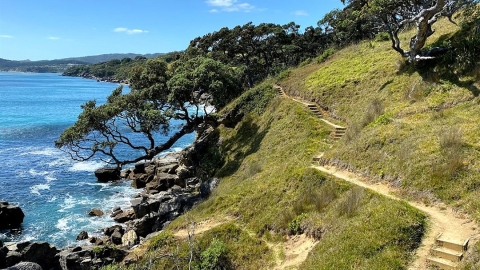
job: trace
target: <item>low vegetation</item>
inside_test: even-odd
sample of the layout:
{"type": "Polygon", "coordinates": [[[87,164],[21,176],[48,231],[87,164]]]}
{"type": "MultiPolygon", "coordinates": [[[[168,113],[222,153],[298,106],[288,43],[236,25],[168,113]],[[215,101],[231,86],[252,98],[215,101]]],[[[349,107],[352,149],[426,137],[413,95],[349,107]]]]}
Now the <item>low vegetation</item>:
{"type": "MultiPolygon", "coordinates": [[[[325,153],[325,157],[360,171],[369,173],[372,177],[389,181],[397,187],[402,187],[405,195],[432,202],[439,199],[469,213],[479,222],[478,202],[479,190],[479,167],[476,161],[479,157],[478,126],[479,118],[478,63],[480,56],[478,44],[473,46],[471,42],[479,38],[475,31],[476,26],[467,19],[455,26],[446,20],[439,21],[435,32],[427,46],[434,47],[441,43],[456,44],[455,48],[470,48],[454,50],[440,59],[415,65],[409,64],[391,52],[389,41],[374,40],[362,42],[339,51],[323,64],[314,63],[294,70],[282,82],[291,93],[309,100],[319,100],[328,108],[330,116],[348,127],[347,136],[325,153]]],[[[406,41],[411,33],[402,34],[401,39],[406,41]]]]}
{"type": "Polygon", "coordinates": [[[411,259],[412,251],[418,246],[426,228],[425,216],[404,203],[389,199],[324,175],[309,167],[312,156],[321,151],[326,151],[331,143],[329,127],[315,117],[302,105],[289,100],[273,96],[274,91],[265,84],[247,92],[226,108],[231,109],[237,108],[246,114],[235,128],[220,127],[222,146],[220,150],[224,160],[223,166],[215,173],[222,180],[210,198],[188,213],[189,219],[179,218],[172,223],[167,230],[151,241],[149,251],[141,262],[131,268],[167,269],[177,266],[185,270],[189,265],[198,269],[214,269],[219,264],[226,269],[271,269],[285,257],[271,246],[284,243],[289,235],[304,233],[320,241],[301,269],[341,269],[353,265],[360,269],[383,269],[377,267],[390,265],[398,269],[405,268],[411,259]],[[191,224],[205,220],[215,220],[225,216],[232,220],[203,233],[195,234],[195,238],[174,238],[172,232],[182,228],[192,228],[191,224]]]}
{"type": "MultiPolygon", "coordinates": [[[[407,269],[429,225],[426,216],[402,201],[393,200],[326,175],[310,167],[313,156],[323,152],[325,159],[369,175],[374,179],[387,181],[400,190],[399,196],[423,200],[426,204],[441,200],[480,221],[480,191],[478,126],[480,111],[479,69],[480,51],[477,29],[478,21],[464,17],[458,26],[442,19],[435,24],[436,30],[424,45],[426,51],[437,47],[450,48],[442,57],[420,62],[409,61],[394,53],[386,34],[366,32],[372,38],[342,49],[333,42],[323,43],[323,49],[312,57],[300,54],[292,61],[300,67],[288,69],[281,58],[269,63],[269,55],[256,55],[257,51],[244,51],[248,46],[236,48],[237,71],[244,72],[243,85],[251,85],[270,75],[279,75],[247,91],[219,111],[242,119],[238,124],[220,125],[216,128],[221,144],[214,149],[209,174],[221,180],[211,196],[188,213],[188,219],[180,218],[172,222],[164,232],[148,242],[148,250],[137,264],[126,267],[132,269],[270,269],[287,259],[282,248],[293,235],[304,234],[316,240],[317,244],[299,269],[407,269]],[[311,114],[304,105],[277,96],[271,84],[278,81],[283,85],[288,94],[318,103],[327,113],[326,117],[333,122],[347,126],[347,133],[339,142],[332,139],[330,127],[311,114]],[[205,232],[195,234],[194,225],[209,220],[227,220],[205,232]],[[261,78],[253,78],[249,71],[264,69],[261,78]],[[179,229],[188,229],[188,237],[174,236],[179,229]],[[259,61],[254,64],[240,62],[252,56],[259,61]]],[[[227,61],[229,50],[209,46],[218,39],[246,29],[268,30],[268,25],[254,26],[249,24],[233,29],[224,29],[193,41],[185,55],[213,55],[219,61],[227,61]]],[[[480,265],[478,255],[463,262],[466,269],[475,269],[480,265]]],[[[401,32],[398,37],[403,44],[408,44],[416,29],[401,32]]],[[[332,39],[339,38],[341,33],[334,31],[332,39]]],[[[292,23],[288,29],[293,30],[297,27],[292,23]]],[[[352,4],[360,1],[345,1],[352,4]]]]}

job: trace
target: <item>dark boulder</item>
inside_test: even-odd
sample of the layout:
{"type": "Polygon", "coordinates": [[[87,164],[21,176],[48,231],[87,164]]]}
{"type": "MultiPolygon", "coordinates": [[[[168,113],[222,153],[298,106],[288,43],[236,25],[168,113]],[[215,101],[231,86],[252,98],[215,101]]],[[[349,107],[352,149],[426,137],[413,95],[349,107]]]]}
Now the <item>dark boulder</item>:
{"type": "Polygon", "coordinates": [[[88,246],[78,251],[74,251],[74,249],[65,249],[59,253],[58,258],[60,263],[61,269],[68,270],[98,269],[102,267],[106,266],[114,262],[121,262],[128,253],[127,251],[120,249],[106,246],[96,247],[88,246]]]}
{"type": "Polygon", "coordinates": [[[39,264],[32,262],[21,262],[17,264],[6,269],[9,270],[42,270],[42,268],[39,264]]]}
{"type": "Polygon", "coordinates": [[[88,233],[85,231],[81,231],[83,232],[80,232],[78,236],[76,238],[77,242],[78,241],[84,240],[89,238],[88,233]]]}
{"type": "Polygon", "coordinates": [[[22,261],[22,255],[20,252],[14,251],[8,251],[8,252],[6,255],[6,260],[5,258],[6,266],[8,267],[12,266],[22,261]]]}
{"type": "Polygon", "coordinates": [[[119,230],[115,230],[117,231],[114,231],[112,235],[110,237],[111,242],[116,245],[118,245],[122,244],[122,238],[123,234],[119,230]]]}
{"type": "Polygon", "coordinates": [[[115,226],[108,227],[103,229],[103,233],[107,236],[111,236],[115,231],[118,231],[122,233],[123,235],[124,231],[124,228],[120,225],[113,225],[115,226]]]}
{"type": "Polygon", "coordinates": [[[48,243],[44,242],[33,242],[22,251],[24,261],[33,262],[37,263],[44,269],[53,269],[51,268],[57,269],[59,266],[58,259],[55,258],[59,251],[52,245],[48,243]]]}
{"type": "Polygon", "coordinates": [[[120,169],[118,168],[102,168],[95,171],[95,175],[98,181],[100,182],[104,182],[115,181],[120,179],[120,169]]]}
{"type": "Polygon", "coordinates": [[[110,213],[110,217],[114,217],[119,214],[123,212],[123,210],[119,207],[117,207],[113,209],[111,215],[110,213]]]}
{"type": "Polygon", "coordinates": [[[96,216],[100,217],[104,215],[103,211],[102,211],[98,209],[93,209],[87,214],[90,216],[96,216]]]}
{"type": "Polygon", "coordinates": [[[16,228],[20,227],[21,223],[22,223],[25,216],[23,212],[20,207],[11,205],[7,202],[0,202],[0,229],[7,229],[16,228]]]}
{"type": "Polygon", "coordinates": [[[2,269],[6,267],[6,255],[8,251],[8,249],[6,253],[3,249],[0,249],[0,269],[2,269]]]}
{"type": "Polygon", "coordinates": [[[114,217],[114,221],[118,222],[119,223],[124,223],[130,220],[136,219],[135,218],[135,214],[133,210],[130,210],[126,212],[123,212],[119,214],[114,217]]]}

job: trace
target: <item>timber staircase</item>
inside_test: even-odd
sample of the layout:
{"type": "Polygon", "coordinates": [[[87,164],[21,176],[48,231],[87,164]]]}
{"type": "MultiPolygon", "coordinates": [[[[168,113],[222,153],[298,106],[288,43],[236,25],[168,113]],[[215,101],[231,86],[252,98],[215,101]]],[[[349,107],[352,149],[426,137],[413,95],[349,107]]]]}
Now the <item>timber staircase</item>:
{"type": "Polygon", "coordinates": [[[452,269],[456,269],[459,262],[463,259],[464,253],[468,249],[469,238],[463,242],[456,242],[442,236],[442,234],[439,234],[436,239],[435,244],[430,251],[430,256],[426,258],[428,264],[436,266],[441,269],[445,269],[448,270],[452,269]]]}
{"type": "MultiPolygon", "coordinates": [[[[346,127],[338,126],[323,118],[323,115],[318,105],[299,100],[295,98],[289,97],[290,98],[295,101],[303,104],[307,106],[307,107],[313,114],[319,118],[324,122],[335,129],[332,131],[332,136],[335,140],[339,140],[340,139],[345,135],[346,131],[346,127]]],[[[284,91],[281,85],[277,84],[274,84],[274,88],[276,89],[278,94],[283,97],[288,97],[284,91]]]]}

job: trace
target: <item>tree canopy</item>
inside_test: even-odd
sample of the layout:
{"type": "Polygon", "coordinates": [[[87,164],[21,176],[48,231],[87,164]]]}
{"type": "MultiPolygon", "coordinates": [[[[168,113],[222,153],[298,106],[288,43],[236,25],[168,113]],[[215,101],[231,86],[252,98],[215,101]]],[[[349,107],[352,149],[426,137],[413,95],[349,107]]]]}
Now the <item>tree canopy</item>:
{"type": "Polygon", "coordinates": [[[392,42],[392,48],[410,61],[414,62],[419,60],[432,58],[432,52],[422,52],[427,40],[434,32],[433,26],[440,17],[446,17],[452,20],[452,15],[460,9],[476,5],[480,1],[476,0],[395,0],[340,0],[348,6],[344,10],[351,10],[351,14],[355,14],[360,18],[367,18],[371,26],[378,31],[386,31],[389,35],[392,42]],[[398,35],[401,30],[414,25],[416,28],[416,33],[410,40],[408,45],[402,44],[398,35]]]}
{"type": "Polygon", "coordinates": [[[156,155],[168,149],[185,134],[195,131],[199,125],[211,120],[209,111],[200,109],[206,105],[219,109],[240,93],[240,86],[234,69],[218,61],[200,56],[189,60],[169,69],[166,62],[161,59],[148,59],[146,65],[133,68],[131,79],[131,92],[124,95],[122,86],[115,89],[104,104],[97,106],[95,99],[82,105],[82,112],[75,123],[64,131],[55,143],[57,147],[69,153],[74,160],[85,161],[97,156],[105,162],[119,167],[146,159],[151,159],[156,155]],[[132,157],[122,157],[122,151],[125,147],[138,151],[138,156],[132,157]],[[166,142],[158,145],[156,137],[157,133],[170,136],[166,142]],[[172,134],[171,120],[182,120],[181,126],[172,134]],[[132,139],[134,134],[140,134],[143,139],[139,140],[132,139]]]}

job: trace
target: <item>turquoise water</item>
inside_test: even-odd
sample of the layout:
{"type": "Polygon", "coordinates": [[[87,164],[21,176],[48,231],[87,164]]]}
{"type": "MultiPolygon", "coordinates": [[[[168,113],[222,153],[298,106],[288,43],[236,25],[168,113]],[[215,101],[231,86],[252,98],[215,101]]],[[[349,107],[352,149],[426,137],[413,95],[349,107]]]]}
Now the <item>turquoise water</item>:
{"type": "MultiPolygon", "coordinates": [[[[54,142],[65,128],[74,123],[81,111],[80,105],[95,98],[100,105],[117,85],[109,83],[70,77],[63,77],[58,74],[6,73],[0,72],[0,165],[0,199],[20,206],[26,215],[21,230],[9,231],[0,231],[0,241],[21,241],[26,240],[50,242],[58,247],[63,247],[75,244],[75,239],[80,231],[85,230],[91,235],[100,235],[101,228],[115,224],[107,214],[103,217],[88,217],[87,213],[93,208],[98,208],[107,213],[116,206],[128,207],[131,199],[138,191],[131,188],[129,182],[113,183],[98,183],[93,172],[104,165],[98,159],[80,163],[72,161],[67,154],[54,147],[54,142]]],[[[171,151],[181,149],[192,143],[194,134],[190,134],[176,143],[171,151]]]]}

